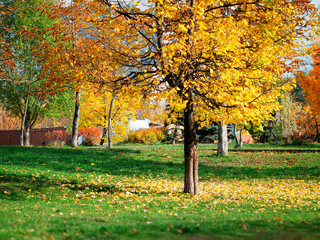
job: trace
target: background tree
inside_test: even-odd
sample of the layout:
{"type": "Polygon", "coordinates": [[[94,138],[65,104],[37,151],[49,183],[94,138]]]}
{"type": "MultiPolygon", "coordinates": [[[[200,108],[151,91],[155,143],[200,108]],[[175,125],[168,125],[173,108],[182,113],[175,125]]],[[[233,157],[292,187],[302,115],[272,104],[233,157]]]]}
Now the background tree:
{"type": "Polygon", "coordinates": [[[0,130],[15,130],[20,128],[18,127],[21,120],[17,118],[12,116],[9,112],[5,111],[0,105],[0,130]]]}
{"type": "Polygon", "coordinates": [[[82,110],[82,114],[80,120],[80,126],[87,128],[98,127],[103,129],[103,132],[100,144],[101,145],[108,141],[108,145],[111,149],[113,142],[118,142],[122,141],[127,137],[129,124],[128,124],[129,120],[135,119],[137,112],[143,108],[143,102],[144,104],[143,96],[136,93],[132,94],[116,88],[110,90],[107,86],[100,86],[92,84],[88,84],[84,89],[82,99],[83,103],[82,110]]]}
{"type": "Polygon", "coordinates": [[[279,119],[279,124],[281,128],[281,132],[283,137],[284,138],[286,143],[289,143],[293,137],[293,136],[297,131],[297,122],[296,124],[297,116],[296,107],[295,107],[290,95],[286,94],[282,100],[281,100],[283,108],[279,113],[278,115],[279,119]]]}
{"type": "Polygon", "coordinates": [[[45,32],[52,25],[55,20],[48,17],[46,3],[51,3],[47,1],[33,0],[25,1],[8,0],[1,1],[0,10],[2,13],[0,17],[1,26],[0,31],[1,55],[5,57],[0,61],[0,98],[2,106],[14,116],[21,119],[20,145],[30,145],[30,130],[42,112],[44,106],[48,103],[45,99],[46,95],[38,94],[35,89],[40,87],[43,82],[40,76],[41,66],[37,53],[37,49],[40,45],[38,40],[33,36],[38,36],[47,41],[51,40],[45,32]]]}
{"type": "Polygon", "coordinates": [[[88,80],[89,76],[88,69],[89,59],[96,54],[91,46],[96,41],[88,36],[92,27],[89,23],[88,19],[92,13],[91,8],[92,1],[63,1],[59,1],[59,4],[52,8],[51,14],[51,18],[55,19],[57,18],[62,20],[58,22],[51,28],[51,35],[55,40],[55,44],[43,42],[41,55],[46,59],[41,75],[47,79],[43,88],[43,91],[50,92],[54,94],[58,91],[56,90],[62,91],[69,88],[71,84],[75,94],[75,102],[72,127],[72,138],[71,143],[72,147],[77,146],[80,112],[81,94],[81,90],[88,80]]]}
{"type": "Polygon", "coordinates": [[[320,97],[319,99],[320,93],[320,78],[319,74],[320,70],[320,49],[319,45],[314,45],[312,48],[313,55],[312,53],[313,68],[309,73],[308,75],[305,74],[301,72],[298,77],[298,78],[300,82],[301,86],[306,94],[306,99],[309,104],[310,104],[312,111],[316,113],[320,113],[320,97]]]}

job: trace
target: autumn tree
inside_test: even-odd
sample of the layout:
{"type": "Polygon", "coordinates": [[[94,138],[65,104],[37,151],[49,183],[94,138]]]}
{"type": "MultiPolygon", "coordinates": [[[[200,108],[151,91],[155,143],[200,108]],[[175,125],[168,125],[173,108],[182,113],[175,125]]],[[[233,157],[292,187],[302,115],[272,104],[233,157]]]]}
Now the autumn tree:
{"type": "Polygon", "coordinates": [[[296,110],[295,108],[295,113],[297,114],[296,118],[296,122],[299,127],[297,133],[298,136],[296,136],[300,142],[307,141],[313,141],[320,142],[320,131],[319,127],[320,123],[320,115],[317,113],[312,112],[310,105],[306,105],[304,106],[299,106],[296,110]]]}
{"type": "Polygon", "coordinates": [[[303,135],[312,136],[315,131],[316,135],[315,139],[319,142],[320,137],[319,136],[319,126],[320,104],[319,96],[320,92],[320,86],[319,84],[320,80],[319,76],[320,66],[320,50],[319,43],[317,43],[312,46],[311,50],[312,54],[311,54],[313,65],[312,70],[307,74],[303,72],[299,72],[297,77],[305,95],[301,97],[307,103],[304,103],[304,110],[305,110],[304,114],[299,114],[299,120],[298,118],[299,125],[304,132],[303,135]]]}
{"type": "Polygon", "coordinates": [[[168,100],[179,99],[169,103],[184,111],[185,141],[185,182],[184,193],[198,194],[198,162],[195,125],[195,110],[207,113],[207,119],[199,119],[205,124],[210,118],[226,123],[244,121],[258,122],[262,119],[270,116],[270,112],[278,108],[277,99],[283,91],[289,89],[289,84],[278,76],[288,70],[288,62],[295,54],[297,44],[296,37],[303,37],[304,29],[311,21],[315,21],[314,15],[315,9],[308,1],[269,1],[265,0],[251,1],[179,1],[153,0],[148,2],[148,6],[140,9],[138,5],[122,1],[101,0],[97,2],[96,17],[93,21],[97,30],[95,37],[103,43],[104,49],[99,53],[112,57],[115,69],[120,75],[114,81],[122,81],[127,84],[146,89],[154,88],[160,94],[164,94],[168,100]]]}
{"type": "Polygon", "coordinates": [[[19,129],[19,124],[20,120],[18,118],[14,117],[7,111],[0,106],[0,130],[12,130],[19,129]]]}
{"type": "Polygon", "coordinates": [[[279,119],[279,124],[281,128],[281,132],[283,137],[284,138],[286,143],[289,143],[293,136],[297,131],[297,114],[296,110],[297,108],[292,100],[291,95],[287,94],[281,99],[282,105],[283,107],[281,111],[280,110],[278,115],[279,119]]]}
{"type": "Polygon", "coordinates": [[[50,3],[50,1],[31,0],[27,1],[6,0],[0,2],[1,13],[0,18],[1,26],[0,33],[1,55],[3,57],[0,61],[0,97],[2,106],[14,116],[21,119],[20,145],[30,145],[30,140],[29,131],[38,118],[47,102],[44,95],[36,93],[35,89],[40,87],[43,81],[40,77],[40,72],[41,66],[37,54],[37,48],[40,44],[34,36],[40,36],[47,41],[51,40],[44,31],[53,25],[54,20],[48,17],[46,3],[50,3]]]}
{"type": "Polygon", "coordinates": [[[301,72],[298,76],[298,78],[303,89],[306,94],[306,99],[309,104],[310,104],[312,111],[319,114],[320,112],[320,97],[319,99],[320,93],[320,78],[319,74],[320,70],[320,49],[319,45],[314,45],[312,48],[313,55],[312,53],[313,68],[309,73],[307,76],[306,74],[301,72]]]}
{"type": "Polygon", "coordinates": [[[81,5],[78,1],[57,1],[56,7],[52,7],[50,16],[54,19],[58,18],[58,19],[62,20],[58,22],[50,29],[51,37],[55,39],[55,43],[53,44],[47,42],[43,42],[41,56],[46,59],[43,66],[41,76],[47,79],[43,87],[43,91],[55,94],[60,91],[65,91],[65,89],[73,88],[75,95],[75,102],[72,129],[72,135],[71,146],[77,146],[79,123],[80,113],[81,93],[82,89],[89,77],[88,68],[88,64],[91,54],[96,54],[91,51],[91,46],[95,41],[89,37],[91,27],[87,19],[92,13],[90,9],[91,1],[82,1],[81,5]]]}
{"type": "Polygon", "coordinates": [[[80,126],[87,128],[97,127],[98,126],[103,129],[103,132],[100,144],[103,145],[107,141],[110,148],[112,147],[112,143],[122,141],[127,137],[129,120],[135,119],[137,112],[143,108],[143,102],[144,104],[143,96],[137,93],[133,94],[116,88],[111,89],[107,86],[101,86],[94,84],[87,84],[83,91],[82,103],[82,114],[80,120],[80,126]]]}

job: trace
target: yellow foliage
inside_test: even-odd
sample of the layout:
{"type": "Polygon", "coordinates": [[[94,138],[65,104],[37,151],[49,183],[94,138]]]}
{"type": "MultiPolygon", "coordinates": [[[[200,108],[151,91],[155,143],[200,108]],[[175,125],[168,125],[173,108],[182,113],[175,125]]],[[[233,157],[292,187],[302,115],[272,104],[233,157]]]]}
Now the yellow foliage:
{"type": "MultiPolygon", "coordinates": [[[[222,1],[196,1],[192,4],[184,1],[150,0],[150,8],[139,9],[139,5],[124,10],[128,15],[136,13],[135,17],[129,20],[114,10],[118,7],[116,3],[111,7],[108,13],[97,4],[95,12],[99,15],[103,15],[111,19],[108,24],[97,24],[97,37],[104,45],[99,47],[100,56],[113,57],[110,61],[114,73],[113,78],[108,80],[112,82],[127,76],[127,83],[139,88],[151,95],[157,95],[167,99],[172,108],[183,111],[187,101],[192,101],[197,112],[206,113],[206,119],[200,119],[205,122],[214,120],[240,124],[250,121],[258,126],[263,120],[271,118],[271,113],[279,109],[278,99],[282,93],[291,89],[294,83],[281,79],[281,74],[294,68],[288,65],[288,60],[302,54],[298,51],[296,39],[303,36],[296,29],[310,23],[310,19],[305,18],[301,13],[312,15],[312,22],[316,19],[314,13],[315,8],[305,2],[270,1],[264,0],[258,4],[249,4],[245,2],[239,5],[239,12],[227,6],[220,7],[226,3],[222,1]],[[164,87],[158,83],[164,80],[164,87]],[[112,16],[117,16],[116,21],[112,16]]],[[[239,3],[231,0],[230,5],[234,3],[239,3]]]]}
{"type": "Polygon", "coordinates": [[[130,131],[128,137],[128,142],[131,143],[142,143],[146,144],[158,142],[162,140],[165,136],[163,132],[165,130],[162,128],[151,128],[149,129],[142,129],[135,131],[130,131]]]}
{"type": "Polygon", "coordinates": [[[144,102],[141,95],[137,94],[131,95],[122,91],[110,90],[106,87],[102,87],[102,88],[97,85],[89,84],[84,87],[82,99],[81,109],[80,126],[85,128],[98,127],[105,130],[106,134],[109,127],[108,121],[111,102],[112,102],[111,116],[112,142],[118,142],[123,141],[127,136],[129,128],[128,123],[130,119],[135,119],[137,112],[142,106],[144,102]]]}

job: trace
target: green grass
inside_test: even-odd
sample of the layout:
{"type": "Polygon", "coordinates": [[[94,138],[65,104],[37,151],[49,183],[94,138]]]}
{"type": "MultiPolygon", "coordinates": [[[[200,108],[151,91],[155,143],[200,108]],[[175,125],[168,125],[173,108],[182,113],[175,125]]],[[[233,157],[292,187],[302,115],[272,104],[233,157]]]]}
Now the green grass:
{"type": "MultiPolygon", "coordinates": [[[[243,144],[243,149],[320,149],[320,143],[309,143],[301,144],[297,144],[273,143],[256,143],[254,144],[243,144]]],[[[199,147],[201,149],[217,149],[217,144],[200,144],[199,147]]],[[[235,142],[229,142],[228,148],[231,149],[235,149],[235,142]]]]}
{"type": "Polygon", "coordinates": [[[183,145],[128,145],[118,146],[111,150],[103,148],[82,148],[26,147],[0,146],[0,239],[161,239],[320,239],[320,168],[320,153],[233,153],[226,157],[217,157],[215,151],[213,146],[199,144],[200,167],[199,165],[200,195],[195,197],[183,193],[183,145]]]}

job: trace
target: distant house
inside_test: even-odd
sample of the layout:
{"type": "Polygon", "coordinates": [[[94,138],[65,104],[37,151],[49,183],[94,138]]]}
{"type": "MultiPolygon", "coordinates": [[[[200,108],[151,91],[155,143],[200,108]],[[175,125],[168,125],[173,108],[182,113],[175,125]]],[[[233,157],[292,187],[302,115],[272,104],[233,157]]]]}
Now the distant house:
{"type": "Polygon", "coordinates": [[[150,120],[146,119],[142,119],[144,120],[136,120],[134,121],[130,120],[129,123],[129,131],[135,131],[141,129],[147,129],[149,128],[149,124],[150,120]]]}
{"type": "Polygon", "coordinates": [[[129,131],[135,131],[141,129],[155,128],[159,128],[164,127],[164,124],[160,123],[151,123],[150,120],[146,119],[142,119],[142,120],[129,121],[129,131]]]}

